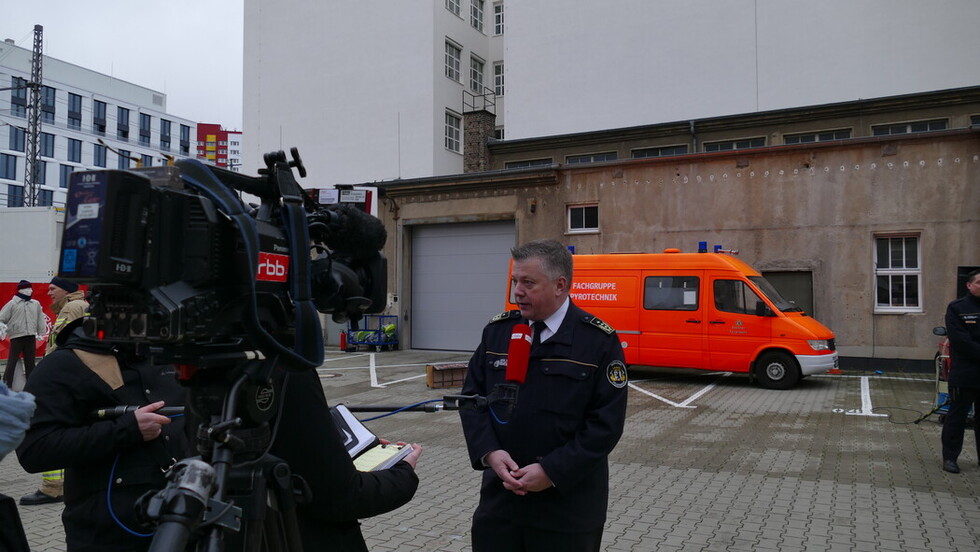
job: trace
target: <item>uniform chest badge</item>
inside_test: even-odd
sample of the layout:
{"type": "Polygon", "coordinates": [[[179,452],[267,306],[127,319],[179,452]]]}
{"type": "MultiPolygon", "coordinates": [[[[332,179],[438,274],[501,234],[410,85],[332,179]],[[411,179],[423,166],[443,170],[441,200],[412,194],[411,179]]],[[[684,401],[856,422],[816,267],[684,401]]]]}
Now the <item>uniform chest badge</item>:
{"type": "Polygon", "coordinates": [[[628,377],[626,367],[622,361],[616,360],[609,364],[606,369],[607,378],[610,384],[616,388],[620,389],[626,386],[628,382],[628,377]]]}

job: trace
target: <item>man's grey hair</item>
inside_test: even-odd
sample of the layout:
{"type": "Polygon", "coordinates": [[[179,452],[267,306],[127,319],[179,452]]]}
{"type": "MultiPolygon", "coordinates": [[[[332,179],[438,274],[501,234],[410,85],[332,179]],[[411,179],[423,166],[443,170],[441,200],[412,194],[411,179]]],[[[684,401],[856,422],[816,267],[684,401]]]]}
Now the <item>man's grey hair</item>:
{"type": "Polygon", "coordinates": [[[572,255],[566,246],[555,240],[535,240],[513,248],[510,253],[515,261],[521,261],[531,258],[538,258],[542,260],[542,269],[552,281],[564,276],[570,287],[572,281],[573,263],[572,255]]]}

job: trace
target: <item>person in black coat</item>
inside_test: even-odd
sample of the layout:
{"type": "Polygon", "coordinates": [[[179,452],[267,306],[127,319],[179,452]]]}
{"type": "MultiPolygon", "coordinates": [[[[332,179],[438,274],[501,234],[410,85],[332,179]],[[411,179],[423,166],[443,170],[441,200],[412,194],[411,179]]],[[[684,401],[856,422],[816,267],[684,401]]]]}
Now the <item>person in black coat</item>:
{"type": "MultiPolygon", "coordinates": [[[[966,421],[972,406],[975,416],[980,413],[980,270],[974,270],[967,274],[966,286],[969,293],[947,305],[945,323],[950,345],[950,363],[949,386],[950,406],[943,425],[942,437],[943,470],[952,473],[959,473],[958,459],[963,446],[966,421]]],[[[980,459],[980,427],[975,423],[975,437],[978,455],[980,459]]]]}
{"type": "Polygon", "coordinates": [[[312,502],[297,505],[297,517],[304,550],[321,550],[363,552],[367,551],[358,520],[395,510],[410,501],[417,489],[419,481],[414,468],[423,448],[413,443],[413,452],[389,469],[361,473],[354,466],[324,395],[321,383],[314,369],[294,372],[280,371],[277,378],[284,382],[283,393],[284,402],[277,432],[270,453],[286,461],[294,474],[301,476],[312,490],[312,502]]]}
{"type": "Polygon", "coordinates": [[[528,243],[513,250],[512,287],[519,310],[498,314],[484,329],[482,341],[470,360],[462,394],[488,396],[504,381],[513,326],[533,321],[535,327],[525,382],[520,387],[512,413],[499,402],[492,402],[486,411],[460,410],[461,420],[472,466],[483,471],[480,501],[473,518],[472,537],[473,551],[599,551],[608,503],[608,456],[623,433],[627,395],[627,377],[622,348],[614,329],[574,305],[569,298],[572,275],[572,256],[562,244],[551,240],[528,243]]]}
{"type": "Polygon", "coordinates": [[[41,361],[27,383],[26,390],[36,397],[37,408],[24,440],[17,450],[18,459],[26,471],[33,472],[65,468],[65,507],[62,515],[68,552],[105,552],[143,550],[149,546],[153,528],[138,521],[134,504],[142,494],[165,487],[164,470],[189,452],[180,417],[172,419],[155,413],[161,406],[182,406],[184,393],[175,378],[173,367],[156,365],[145,359],[128,354],[109,343],[94,340],[84,336],[79,319],[58,336],[59,348],[41,361]],[[131,404],[140,408],[113,419],[98,420],[92,415],[97,409],[131,404]]]}

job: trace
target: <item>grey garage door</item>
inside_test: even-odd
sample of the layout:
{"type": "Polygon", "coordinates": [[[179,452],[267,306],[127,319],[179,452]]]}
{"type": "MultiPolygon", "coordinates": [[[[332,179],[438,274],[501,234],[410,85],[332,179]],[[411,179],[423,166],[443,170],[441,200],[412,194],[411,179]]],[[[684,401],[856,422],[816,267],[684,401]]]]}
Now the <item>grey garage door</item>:
{"type": "Polygon", "coordinates": [[[428,225],[413,227],[411,269],[411,348],[416,349],[473,351],[479,343],[483,327],[492,316],[503,311],[508,288],[507,273],[511,249],[515,244],[515,226],[513,221],[499,222],[428,225]]]}

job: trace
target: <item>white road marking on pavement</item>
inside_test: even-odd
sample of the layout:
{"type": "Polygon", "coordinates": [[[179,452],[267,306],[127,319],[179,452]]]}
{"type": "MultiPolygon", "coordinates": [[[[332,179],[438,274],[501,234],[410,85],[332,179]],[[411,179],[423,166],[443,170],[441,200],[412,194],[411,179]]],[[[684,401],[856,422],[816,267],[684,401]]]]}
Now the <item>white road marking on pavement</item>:
{"type": "Polygon", "coordinates": [[[679,408],[697,408],[697,406],[691,406],[690,403],[697,399],[715,387],[717,381],[732,374],[731,372],[721,372],[719,378],[699,391],[680,403],[675,402],[639,387],[633,382],[629,382],[629,387],[635,390],[673,406],[679,408]]]}
{"type": "Polygon", "coordinates": [[[854,409],[850,409],[844,412],[847,415],[867,416],[876,417],[887,417],[887,414],[878,414],[872,412],[873,408],[870,393],[869,376],[861,376],[861,410],[854,409]]]}

